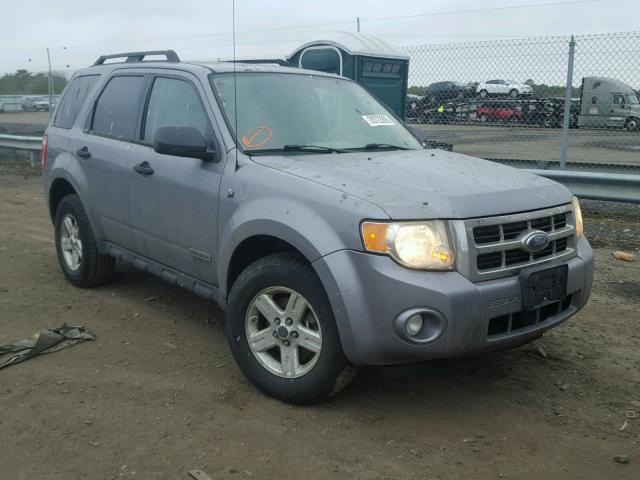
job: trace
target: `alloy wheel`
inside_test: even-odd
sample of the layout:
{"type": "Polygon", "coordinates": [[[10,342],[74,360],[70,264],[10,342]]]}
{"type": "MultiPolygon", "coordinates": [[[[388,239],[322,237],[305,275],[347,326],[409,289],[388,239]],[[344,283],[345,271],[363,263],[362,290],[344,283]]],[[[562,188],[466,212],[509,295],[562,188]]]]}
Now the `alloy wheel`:
{"type": "Polygon", "coordinates": [[[306,374],[317,364],[322,348],[322,331],[318,317],[308,301],[300,293],[285,287],[278,286],[265,289],[258,293],[249,304],[245,320],[245,334],[250,349],[260,364],[271,373],[282,378],[297,378],[306,374]]]}
{"type": "Polygon", "coordinates": [[[78,270],[81,264],[83,255],[82,242],[80,238],[78,222],[71,214],[66,214],[63,218],[60,228],[59,237],[60,235],[60,245],[65,263],[68,268],[73,271],[78,270]]]}

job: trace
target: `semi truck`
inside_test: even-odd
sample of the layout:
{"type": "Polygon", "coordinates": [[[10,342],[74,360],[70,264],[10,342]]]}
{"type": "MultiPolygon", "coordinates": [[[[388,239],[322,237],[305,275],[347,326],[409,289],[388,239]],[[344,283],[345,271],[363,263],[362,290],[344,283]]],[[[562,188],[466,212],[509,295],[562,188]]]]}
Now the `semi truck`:
{"type": "Polygon", "coordinates": [[[629,86],[619,80],[603,77],[585,77],[582,81],[581,107],[578,122],[579,127],[604,128],[624,128],[630,131],[637,131],[640,125],[640,104],[635,91],[629,86]]]}

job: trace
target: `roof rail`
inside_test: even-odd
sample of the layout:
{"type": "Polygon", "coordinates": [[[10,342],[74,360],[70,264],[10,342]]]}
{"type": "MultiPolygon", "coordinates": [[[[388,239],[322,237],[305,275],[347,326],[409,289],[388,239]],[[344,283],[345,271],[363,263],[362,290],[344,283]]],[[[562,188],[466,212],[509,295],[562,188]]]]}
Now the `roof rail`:
{"type": "Polygon", "coordinates": [[[93,66],[104,65],[106,60],[118,58],[126,58],[123,63],[132,63],[143,62],[145,57],[153,55],[164,55],[167,62],[181,62],[177,54],[174,50],[158,50],[156,51],[130,52],[126,53],[106,55],[101,56],[94,62],[93,66]]]}

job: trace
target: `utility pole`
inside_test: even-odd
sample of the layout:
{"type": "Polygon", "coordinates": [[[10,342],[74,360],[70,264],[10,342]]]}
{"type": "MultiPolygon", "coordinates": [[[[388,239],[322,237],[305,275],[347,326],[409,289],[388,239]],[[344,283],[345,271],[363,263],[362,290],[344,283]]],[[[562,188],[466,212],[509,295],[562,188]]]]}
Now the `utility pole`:
{"type": "Polygon", "coordinates": [[[49,117],[50,119],[52,114],[53,108],[53,97],[54,91],[52,72],[50,54],[50,50],[47,46],[48,70],[48,91],[49,113],[49,117]]]}
{"type": "Polygon", "coordinates": [[[357,17],[357,32],[360,33],[360,19],[361,18],[357,17]]]}

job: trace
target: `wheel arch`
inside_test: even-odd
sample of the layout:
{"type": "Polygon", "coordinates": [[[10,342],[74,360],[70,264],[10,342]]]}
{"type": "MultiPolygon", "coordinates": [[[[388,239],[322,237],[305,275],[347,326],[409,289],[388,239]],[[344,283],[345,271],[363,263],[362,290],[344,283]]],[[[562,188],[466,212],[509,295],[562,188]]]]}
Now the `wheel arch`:
{"type": "Polygon", "coordinates": [[[77,190],[66,178],[56,178],[52,183],[49,192],[49,211],[51,220],[54,221],[57,209],[60,203],[65,196],[74,194],[79,195],[77,190]]]}
{"type": "Polygon", "coordinates": [[[223,278],[225,282],[223,292],[227,297],[236,280],[245,269],[254,262],[271,254],[289,252],[302,258],[311,264],[310,259],[305,256],[300,249],[288,242],[277,236],[265,234],[257,234],[248,237],[238,243],[232,253],[227,265],[226,274],[223,278]]]}

